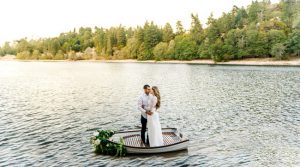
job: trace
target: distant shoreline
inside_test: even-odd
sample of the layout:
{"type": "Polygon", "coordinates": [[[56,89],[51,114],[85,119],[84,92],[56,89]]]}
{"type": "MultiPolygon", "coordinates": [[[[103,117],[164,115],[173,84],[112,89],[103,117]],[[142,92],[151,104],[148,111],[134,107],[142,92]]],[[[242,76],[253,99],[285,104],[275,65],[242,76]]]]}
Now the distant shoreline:
{"type": "Polygon", "coordinates": [[[10,61],[31,62],[91,62],[112,63],[146,63],[167,64],[186,64],[213,65],[229,65],[250,66],[291,66],[300,67],[300,57],[295,57],[291,58],[288,60],[283,60],[277,61],[271,58],[250,58],[239,60],[233,60],[225,62],[219,62],[215,63],[214,61],[210,60],[193,60],[189,61],[183,60],[172,60],[160,61],[150,60],[142,61],[134,59],[114,60],[78,60],[74,61],[70,60],[23,60],[15,59],[15,56],[10,55],[8,56],[0,57],[0,61],[10,61]]]}

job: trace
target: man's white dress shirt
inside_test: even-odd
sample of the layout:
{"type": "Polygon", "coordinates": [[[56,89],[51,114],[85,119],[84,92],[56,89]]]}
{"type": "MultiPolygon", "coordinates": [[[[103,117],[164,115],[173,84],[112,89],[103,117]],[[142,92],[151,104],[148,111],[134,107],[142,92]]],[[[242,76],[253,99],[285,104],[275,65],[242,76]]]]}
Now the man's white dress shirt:
{"type": "Polygon", "coordinates": [[[151,101],[153,97],[153,95],[149,93],[148,95],[145,93],[144,93],[139,97],[138,102],[138,109],[141,113],[143,117],[147,119],[146,109],[147,110],[151,110],[152,106],[151,108],[151,101]]]}

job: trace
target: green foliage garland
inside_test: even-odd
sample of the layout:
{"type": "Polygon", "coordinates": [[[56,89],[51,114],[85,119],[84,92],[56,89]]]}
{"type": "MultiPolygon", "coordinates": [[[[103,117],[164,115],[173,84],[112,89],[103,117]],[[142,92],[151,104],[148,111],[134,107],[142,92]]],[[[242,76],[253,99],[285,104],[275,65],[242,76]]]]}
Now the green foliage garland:
{"type": "Polygon", "coordinates": [[[97,130],[90,139],[90,143],[93,144],[93,145],[95,149],[95,153],[99,154],[120,156],[125,156],[126,154],[126,150],[124,146],[124,141],[121,137],[119,143],[115,143],[111,142],[108,140],[114,133],[114,131],[110,130],[97,130]]]}

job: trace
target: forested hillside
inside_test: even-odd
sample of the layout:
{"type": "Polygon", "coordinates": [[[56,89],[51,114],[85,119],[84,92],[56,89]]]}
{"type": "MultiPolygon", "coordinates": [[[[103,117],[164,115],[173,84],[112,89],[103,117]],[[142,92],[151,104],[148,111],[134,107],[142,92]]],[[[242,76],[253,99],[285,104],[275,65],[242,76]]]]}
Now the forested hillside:
{"type": "Polygon", "coordinates": [[[192,21],[189,29],[185,30],[179,20],[174,30],[168,22],[162,28],[153,22],[147,22],[142,26],[134,27],[127,27],[121,26],[108,28],[108,29],[97,27],[92,28],[88,27],[76,29],[66,33],[61,33],[58,37],[50,38],[44,38],[36,40],[29,40],[25,38],[11,43],[7,42],[0,49],[0,55],[15,54],[18,59],[51,59],[56,60],[67,59],[71,60],[94,59],[127,59],[150,60],[174,60],[211,59],[215,61],[223,61],[253,57],[257,58],[268,57],[274,57],[277,59],[284,59],[288,56],[300,56],[300,0],[283,0],[279,3],[273,4],[268,0],[261,1],[253,1],[247,8],[234,6],[230,12],[224,13],[221,17],[215,18],[212,13],[205,26],[200,21],[197,14],[191,14],[192,21]]]}

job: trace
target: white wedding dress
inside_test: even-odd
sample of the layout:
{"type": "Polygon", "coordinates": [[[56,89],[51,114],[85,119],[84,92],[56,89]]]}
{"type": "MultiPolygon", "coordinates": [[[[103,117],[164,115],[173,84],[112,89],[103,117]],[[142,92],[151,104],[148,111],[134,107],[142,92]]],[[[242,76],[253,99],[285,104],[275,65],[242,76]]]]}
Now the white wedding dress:
{"type": "Polygon", "coordinates": [[[160,121],[159,118],[159,113],[158,113],[156,108],[157,98],[158,97],[154,96],[153,97],[150,103],[147,104],[151,104],[151,112],[153,112],[153,114],[151,115],[147,115],[147,120],[148,134],[150,147],[152,147],[163,146],[164,144],[163,138],[160,121]]]}

